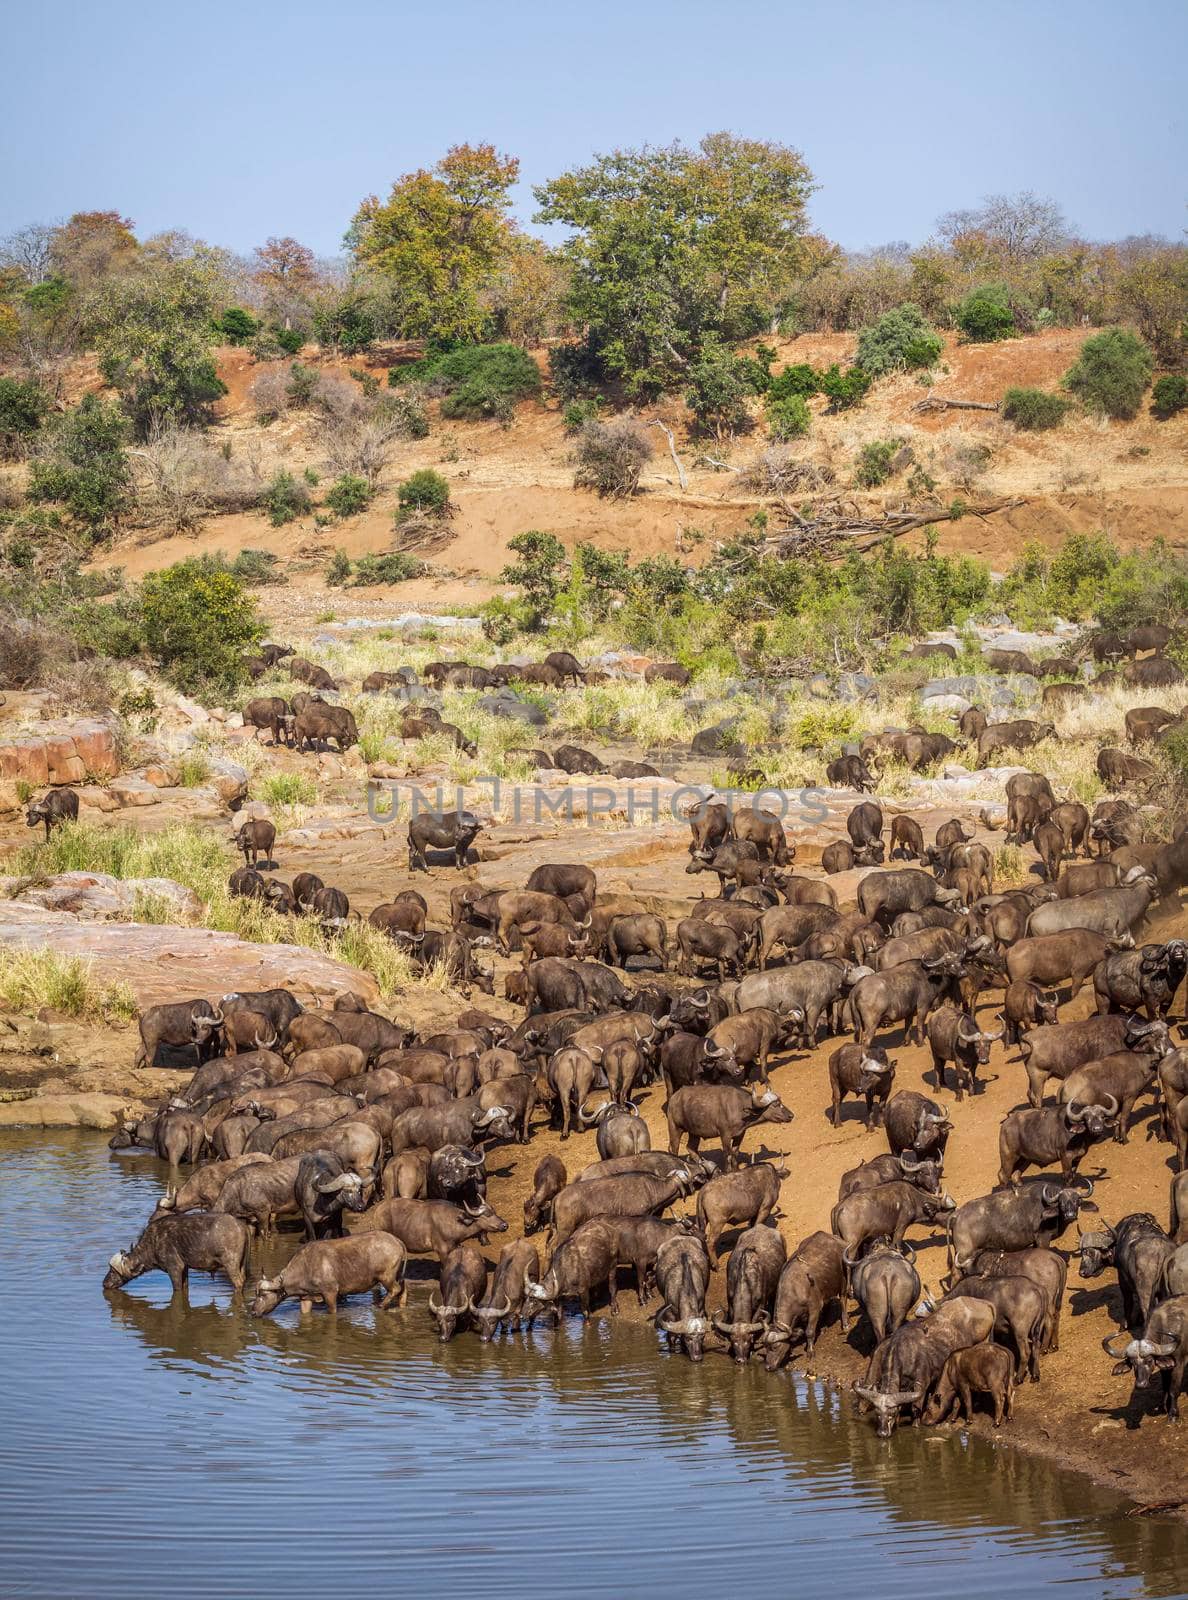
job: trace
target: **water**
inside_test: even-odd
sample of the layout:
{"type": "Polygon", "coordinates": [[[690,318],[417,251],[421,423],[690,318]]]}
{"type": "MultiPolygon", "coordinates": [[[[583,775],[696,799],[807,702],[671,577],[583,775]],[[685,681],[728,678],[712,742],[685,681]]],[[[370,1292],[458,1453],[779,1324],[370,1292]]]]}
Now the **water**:
{"type": "Polygon", "coordinates": [[[649,1329],[602,1320],[484,1346],[469,1334],[441,1347],[413,1287],[408,1311],[379,1314],[369,1300],[303,1319],[291,1302],[272,1318],[251,1320],[216,1279],[192,1278],[188,1308],[158,1274],[108,1297],[99,1288],[108,1255],[134,1238],[163,1184],[165,1171],[151,1158],[111,1158],[99,1135],[0,1135],[0,1595],[6,1597],[372,1593],[605,1596],[862,1595],[1034,1596],[1077,1584],[1094,1596],[1182,1595],[1188,1586],[1188,1537],[1179,1525],[1125,1518],[1123,1505],[1088,1484],[1005,1449],[906,1429],[887,1444],[849,1416],[849,1401],[789,1375],[663,1355],[649,1329]]]}

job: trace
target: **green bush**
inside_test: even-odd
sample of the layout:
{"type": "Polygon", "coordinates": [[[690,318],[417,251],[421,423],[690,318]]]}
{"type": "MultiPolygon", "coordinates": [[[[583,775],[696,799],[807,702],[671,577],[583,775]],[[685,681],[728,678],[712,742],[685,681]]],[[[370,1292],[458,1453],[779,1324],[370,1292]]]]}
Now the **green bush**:
{"type": "Polygon", "coordinates": [[[1022,431],[1046,431],[1059,426],[1070,408],[1070,402],[1058,395],[1033,388],[1013,387],[1005,392],[1002,403],[1002,416],[1022,431]]]}
{"type": "Polygon", "coordinates": [[[684,398],[700,429],[720,439],[747,430],[751,424],[748,403],[754,393],[750,365],[716,342],[707,341],[696,360],[689,366],[688,383],[684,398]]]}
{"type": "Polygon", "coordinates": [[[800,363],[787,366],[778,374],[772,377],[766,391],[769,400],[786,398],[796,396],[807,399],[821,391],[819,375],[812,366],[806,363],[800,363]]]}
{"type": "Polygon", "coordinates": [[[305,408],[311,405],[321,376],[316,369],[294,361],[291,365],[286,392],[288,400],[293,406],[305,408]]]}
{"type": "Polygon", "coordinates": [[[367,508],[372,498],[373,491],[366,478],[350,473],[343,473],[326,493],[326,502],[341,520],[358,514],[367,508]]]}
{"type": "Polygon", "coordinates": [[[1153,386],[1150,413],[1159,420],[1166,420],[1188,408],[1188,376],[1181,374],[1171,374],[1160,377],[1153,386]]]}
{"type": "Polygon", "coordinates": [[[303,348],[305,341],[305,335],[302,330],[290,327],[286,328],[274,327],[269,330],[270,336],[282,352],[291,356],[297,356],[303,348]]]}
{"type": "Polygon", "coordinates": [[[873,381],[871,375],[861,366],[853,365],[843,373],[835,363],[818,375],[819,391],[830,400],[829,411],[834,413],[861,405],[873,381]]]}
{"type": "Polygon", "coordinates": [[[227,309],[217,321],[216,326],[228,343],[237,346],[247,345],[260,331],[260,324],[245,310],[239,307],[232,307],[227,309]]]}
{"type": "Polygon", "coordinates": [[[130,475],[126,453],[127,423],[119,404],[92,394],[85,396],[78,406],[66,414],[55,431],[50,453],[32,463],[28,493],[33,500],[61,504],[73,519],[94,534],[110,529],[127,503],[130,475]]]}
{"type": "Polygon", "coordinates": [[[307,486],[284,469],[277,471],[264,493],[262,503],[268,514],[272,526],[280,527],[309,512],[312,504],[307,486]]]}
{"type": "Polygon", "coordinates": [[[334,553],[327,567],[325,575],[325,581],[328,586],[337,587],[345,585],[351,576],[352,566],[350,559],[345,549],[339,547],[334,553]]]}
{"type": "Polygon", "coordinates": [[[239,552],[227,570],[247,586],[260,587],[284,584],[289,580],[279,569],[280,557],[273,552],[252,548],[246,548],[239,552]]]}
{"type": "Polygon", "coordinates": [[[955,321],[965,338],[971,342],[990,342],[1011,336],[1016,330],[1015,317],[1011,307],[1009,290],[1005,284],[983,284],[972,289],[959,304],[955,313],[955,321]]]}
{"type": "Polygon", "coordinates": [[[769,433],[772,438],[781,442],[807,435],[811,425],[811,415],[806,401],[801,394],[792,393],[774,398],[770,391],[765,402],[765,415],[769,433]]]}
{"type": "Polygon", "coordinates": [[[551,608],[555,601],[565,575],[566,563],[566,549],[553,534],[536,530],[529,530],[512,538],[507,547],[520,559],[501,570],[499,581],[519,587],[532,607],[542,613],[551,608]]]}
{"type": "Polygon", "coordinates": [[[35,382],[26,382],[0,377],[0,456],[11,458],[21,453],[41,427],[49,411],[49,399],[35,382]]]}
{"type": "Polygon", "coordinates": [[[244,585],[215,558],[194,558],[145,577],[140,592],[144,637],[148,649],[168,676],[185,691],[208,686],[217,692],[232,688],[245,679],[244,657],[264,633],[253,598],[245,592],[244,585]]]}
{"type": "Polygon", "coordinates": [[[856,365],[873,378],[894,372],[929,367],[935,363],[943,348],[943,339],[937,334],[914,304],[906,303],[887,311],[872,325],[861,329],[857,342],[856,365]]]}
{"type": "Polygon", "coordinates": [[[1188,616],[1188,562],[1160,541],[1142,551],[1120,552],[1105,534],[1071,534],[1054,554],[1034,545],[1027,547],[1003,580],[995,600],[1019,626],[1043,625],[1055,617],[1085,621],[1095,618],[1103,627],[1124,633],[1137,626],[1154,621],[1173,621],[1188,616]]]}
{"type": "Polygon", "coordinates": [[[425,570],[425,564],[416,558],[404,552],[392,552],[387,554],[363,555],[355,564],[354,586],[398,583],[421,576],[425,570]]]}
{"type": "Polygon", "coordinates": [[[377,332],[372,314],[362,300],[349,296],[315,309],[313,320],[315,336],[320,344],[348,356],[364,352],[374,341],[377,332]]]}
{"type": "Polygon", "coordinates": [[[880,486],[892,476],[894,458],[903,443],[898,439],[870,441],[861,448],[855,469],[855,483],[858,487],[871,488],[880,486]]]}
{"type": "Polygon", "coordinates": [[[562,414],[563,430],[569,435],[577,435],[587,422],[597,421],[601,415],[602,405],[601,398],[595,397],[573,399],[565,405],[562,414]]]}
{"type": "Polygon", "coordinates": [[[450,493],[448,481],[433,469],[425,468],[415,472],[399,486],[397,494],[398,506],[396,517],[397,522],[403,522],[415,515],[431,517],[444,517],[450,508],[450,493]]]}
{"type": "Polygon", "coordinates": [[[587,396],[606,381],[606,372],[598,355],[585,343],[555,345],[549,349],[548,360],[550,386],[561,399],[573,399],[587,396]]]}
{"type": "Polygon", "coordinates": [[[446,418],[474,420],[494,417],[507,420],[518,400],[539,395],[541,385],[540,374],[528,350],[508,342],[488,345],[468,345],[427,355],[424,359],[389,371],[389,384],[395,387],[411,381],[424,382],[432,392],[443,395],[441,411],[446,418]]]}
{"type": "Polygon", "coordinates": [[[1114,326],[1084,340],[1076,362],[1065,376],[1064,385],[1088,409],[1113,419],[1128,420],[1134,417],[1150,384],[1154,367],[1154,359],[1146,344],[1134,334],[1114,326]]]}

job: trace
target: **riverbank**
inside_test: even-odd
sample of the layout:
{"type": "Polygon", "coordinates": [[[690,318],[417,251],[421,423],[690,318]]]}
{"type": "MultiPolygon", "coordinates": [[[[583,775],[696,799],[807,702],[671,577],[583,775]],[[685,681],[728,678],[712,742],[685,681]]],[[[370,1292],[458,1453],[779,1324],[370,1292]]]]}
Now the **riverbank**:
{"type": "MultiPolygon", "coordinates": [[[[1188,1500],[1188,1428],[1169,1426],[1158,1413],[1154,1391],[1133,1399],[1129,1378],[1115,1378],[1100,1341],[1120,1326],[1120,1302],[1112,1270],[1090,1283],[1079,1280],[1073,1256],[1058,1350],[1044,1360],[1042,1383],[1017,1390],[1014,1421],[995,1434],[985,1417],[974,1419],[973,1432],[1085,1473],[1139,1504],[1188,1500]]],[[[150,1104],[184,1081],[185,1074],[135,1070],[136,1028],[91,1027],[46,1016],[41,1021],[11,1017],[0,1030],[0,1126],[110,1127],[126,1107],[150,1104]]],[[[674,825],[642,829],[504,825],[484,833],[484,858],[471,875],[490,887],[521,885],[532,868],[547,860],[586,861],[599,872],[599,900],[661,912],[672,926],[703,881],[685,876],[687,831],[674,825]]],[[[842,1173],[886,1149],[883,1132],[864,1130],[857,1104],[847,1104],[838,1130],[827,1120],[830,1040],[812,1052],[775,1056],[771,1082],[796,1117],[790,1125],[761,1127],[744,1140],[746,1154],[782,1158],[791,1175],[783,1185],[779,1226],[790,1248],[811,1231],[827,1227],[842,1173]]],[[[937,1089],[928,1050],[891,1043],[898,1087],[938,1094],[951,1108],[954,1124],[946,1168],[946,1186],[959,1202],[989,1191],[996,1180],[1000,1119],[1023,1100],[1026,1080],[1015,1053],[996,1044],[979,1094],[958,1105],[951,1090],[937,1089]]],[[[409,883],[400,848],[378,828],[307,829],[284,844],[284,877],[309,869],[343,889],[361,914],[409,883]]],[[[1166,1224],[1172,1148],[1152,1137],[1153,1104],[1148,1096],[1140,1104],[1128,1144],[1096,1146],[1083,1168],[1096,1179],[1094,1203],[1111,1224],[1132,1211],[1149,1211],[1166,1224]]],[[[517,1233],[536,1164],[546,1153],[559,1155],[572,1175],[596,1158],[592,1131],[563,1142],[538,1113],[530,1146],[496,1147],[490,1159],[490,1200],[517,1233]]],[[[831,1321],[805,1369],[846,1389],[863,1372],[870,1344],[860,1329],[845,1338],[831,1321]]],[[[459,995],[416,986],[388,1009],[421,1031],[447,1026],[466,1003],[459,995]]],[[[943,1229],[910,1232],[925,1289],[936,1290],[946,1266],[943,1229]]],[[[430,926],[446,926],[455,873],[439,871],[415,884],[428,897],[430,926]]],[[[653,1084],[637,1097],[655,1148],[667,1143],[662,1086],[653,1084]]],[[[215,968],[175,992],[220,994],[230,987],[215,968]]],[[[475,993],[470,1000],[515,1023],[522,1014],[505,1001],[475,993]]],[[[797,866],[818,860],[824,834],[803,838],[797,866]]],[[[979,1014],[984,1028],[995,1029],[998,997],[989,993],[979,1014]]],[[[831,879],[842,901],[853,896],[859,873],[831,879]]],[[[1188,919],[1178,916],[1159,925],[1158,937],[1188,931],[1188,919]]],[[[1088,994],[1060,1012],[1064,1021],[1089,1013],[1088,994]]],[[[711,1299],[716,1310],[725,1291],[725,1270],[715,1275],[711,1299]]],[[[499,996],[512,963],[496,961],[499,996]]],[[[630,1292],[623,1297],[625,1318],[639,1317],[630,1292]]],[[[1065,1254],[1076,1249],[1072,1231],[1058,1241],[1065,1254]]],[[[930,835],[940,814],[919,812],[930,835]]],[[[491,1259],[507,1236],[492,1237],[491,1259]]],[[[160,984],[156,970],[144,981],[160,984]]]]}

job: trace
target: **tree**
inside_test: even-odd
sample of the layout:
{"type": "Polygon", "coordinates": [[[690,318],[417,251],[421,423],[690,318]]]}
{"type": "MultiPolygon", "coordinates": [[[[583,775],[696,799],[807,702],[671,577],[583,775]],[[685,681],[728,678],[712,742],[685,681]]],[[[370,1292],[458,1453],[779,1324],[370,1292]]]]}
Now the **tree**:
{"type": "Polygon", "coordinates": [[[929,325],[917,306],[906,302],[883,314],[873,325],[863,328],[859,335],[855,359],[857,366],[873,378],[895,372],[933,366],[943,350],[943,340],[929,325]]]}
{"type": "Polygon", "coordinates": [[[1143,336],[1150,344],[1161,362],[1171,364],[1182,361],[1188,348],[1188,252],[1181,248],[1168,248],[1142,256],[1120,279],[1116,288],[1123,303],[1134,315],[1143,336]]]}
{"type": "Polygon", "coordinates": [[[132,265],[139,251],[131,220],[114,211],[93,211],[74,213],[66,223],[54,230],[50,242],[50,258],[53,271],[77,287],[85,289],[93,286],[101,280],[132,265]]]}
{"type": "Polygon", "coordinates": [[[747,430],[751,424],[749,403],[755,391],[750,372],[750,365],[714,340],[709,340],[690,367],[685,399],[701,430],[712,434],[720,441],[729,436],[747,430]]]}
{"type": "Polygon", "coordinates": [[[319,282],[314,252],[290,236],[279,237],[271,236],[254,251],[254,280],[263,295],[268,313],[285,329],[291,328],[294,320],[305,312],[319,282]]]}
{"type": "Polygon", "coordinates": [[[49,224],[29,224],[7,236],[0,244],[0,267],[13,269],[24,284],[33,285],[40,283],[52,273],[52,250],[55,228],[49,224]]]}
{"type": "Polygon", "coordinates": [[[801,154],[783,145],[720,133],[707,136],[695,150],[684,145],[616,151],[537,187],[538,221],[563,224],[575,231],[564,247],[573,271],[569,308],[608,375],[622,381],[633,395],[653,395],[683,377],[707,337],[729,344],[768,327],[805,264],[806,203],[815,185],[801,154]]]}
{"type": "Polygon", "coordinates": [[[0,458],[15,458],[24,452],[43,423],[49,409],[48,398],[36,383],[26,382],[0,377],[0,458]]]}
{"type": "Polygon", "coordinates": [[[1058,204],[1031,191],[1023,191],[1013,195],[997,194],[984,197],[980,207],[949,212],[937,220],[938,232],[956,254],[971,260],[979,258],[986,263],[1017,263],[1037,260],[1062,248],[1069,238],[1069,226],[1058,204]]]}
{"type": "Polygon", "coordinates": [[[130,477],[125,449],[127,422],[118,404],[90,393],[60,421],[48,453],[32,462],[28,492],[33,500],[63,504],[72,517],[95,534],[111,529],[125,504],[130,477]]]}
{"type": "Polygon", "coordinates": [[[513,226],[509,218],[510,190],[518,175],[519,162],[488,145],[456,145],[430,171],[422,170],[400,177],[383,204],[374,195],[361,203],[347,238],[359,267],[383,280],[391,296],[395,324],[406,337],[471,340],[481,337],[486,319],[483,301],[512,252],[513,226]]]}
{"type": "Polygon", "coordinates": [[[154,427],[168,420],[198,425],[208,421],[210,404],[226,392],[211,357],[213,319],[223,289],[213,264],[199,257],[170,263],[111,285],[101,299],[97,340],[101,371],[106,381],[117,390],[139,436],[147,437],[154,427]]]}
{"type": "Polygon", "coordinates": [[[204,687],[222,691],[234,687],[245,679],[244,654],[261,639],[264,629],[257,615],[256,601],[219,558],[195,557],[145,577],[141,589],[145,644],[170,677],[181,689],[189,691],[204,687]]]}
{"type": "Polygon", "coordinates": [[[497,337],[535,349],[567,327],[568,265],[561,252],[528,235],[513,232],[507,254],[483,297],[497,337]]]}
{"type": "Polygon", "coordinates": [[[1114,419],[1129,420],[1137,414],[1144,395],[1151,383],[1154,361],[1148,348],[1137,336],[1127,330],[1115,327],[1106,329],[1084,341],[1076,361],[1065,377],[1063,385],[1089,409],[1114,419]]]}

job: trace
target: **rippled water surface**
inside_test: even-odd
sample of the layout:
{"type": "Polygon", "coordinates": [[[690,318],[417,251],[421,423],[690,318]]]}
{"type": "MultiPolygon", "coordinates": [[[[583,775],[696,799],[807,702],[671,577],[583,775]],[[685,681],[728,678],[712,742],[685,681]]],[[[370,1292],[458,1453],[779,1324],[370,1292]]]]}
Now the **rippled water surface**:
{"type": "Polygon", "coordinates": [[[253,1321],[218,1280],[193,1278],[187,1307],[159,1274],[106,1297],[99,1288],[108,1255],[134,1238],[165,1182],[153,1159],[111,1157],[99,1135],[0,1134],[0,1596],[308,1594],[806,1596],[1032,1596],[1072,1584],[1091,1596],[1182,1595],[1188,1588],[1188,1540],[1179,1526],[1126,1519],[1112,1498],[1012,1452],[904,1430],[888,1444],[850,1418],[848,1404],[797,1379],[710,1359],[699,1367],[663,1354],[650,1330],[602,1320],[484,1346],[469,1334],[441,1347],[414,1285],[406,1311],[380,1314],[368,1299],[302,1319],[291,1302],[275,1317],[253,1321]]]}

